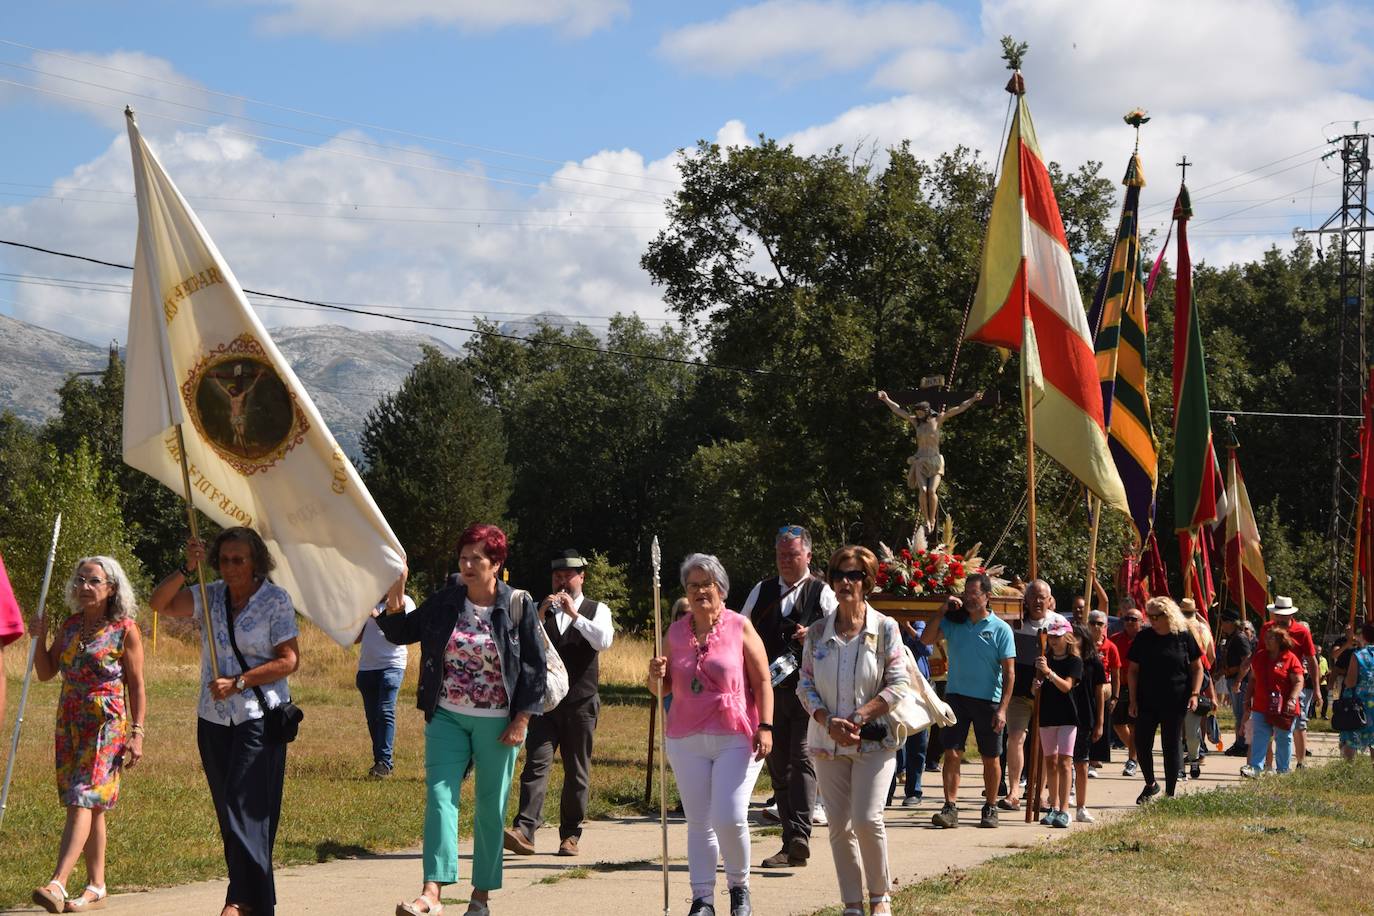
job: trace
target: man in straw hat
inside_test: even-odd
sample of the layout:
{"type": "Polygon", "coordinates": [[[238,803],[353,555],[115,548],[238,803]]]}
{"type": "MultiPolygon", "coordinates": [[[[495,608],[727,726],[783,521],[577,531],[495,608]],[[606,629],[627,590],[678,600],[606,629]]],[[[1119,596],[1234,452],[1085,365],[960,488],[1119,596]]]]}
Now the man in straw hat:
{"type": "Polygon", "coordinates": [[[1295,618],[1299,608],[1294,606],[1290,597],[1278,595],[1266,609],[1271,618],[1261,628],[1259,645],[1263,645],[1264,634],[1273,626],[1286,630],[1294,644],[1293,650],[1303,664],[1304,684],[1300,700],[1300,708],[1294,724],[1294,753],[1298,767],[1303,767],[1306,754],[1305,737],[1308,724],[1308,714],[1313,694],[1313,687],[1318,670],[1317,650],[1309,626],[1295,618]]]}

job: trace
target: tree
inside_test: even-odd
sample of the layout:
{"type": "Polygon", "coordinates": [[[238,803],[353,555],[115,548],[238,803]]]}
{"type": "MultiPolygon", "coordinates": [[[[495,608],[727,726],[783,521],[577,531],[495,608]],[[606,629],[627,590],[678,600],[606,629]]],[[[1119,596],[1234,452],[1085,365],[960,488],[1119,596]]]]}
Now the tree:
{"type": "Polygon", "coordinates": [[[420,360],[397,392],[386,396],[368,413],[360,445],[367,465],[363,476],[372,495],[407,551],[409,566],[421,592],[439,585],[455,564],[455,545],[463,529],[475,522],[502,524],[509,531],[506,513],[512,475],[505,459],[506,443],[497,411],[481,399],[477,385],[462,361],[443,356],[436,348],[425,346],[420,360]]]}
{"type": "Polygon", "coordinates": [[[539,327],[527,343],[491,335],[475,335],[468,343],[465,361],[487,398],[500,412],[508,444],[508,462],[514,472],[510,509],[521,535],[511,557],[511,571],[517,582],[541,582],[546,577],[548,558],[564,547],[603,551],[611,563],[644,568],[651,538],[668,524],[678,499],[681,476],[694,441],[675,420],[696,379],[691,369],[679,363],[690,355],[684,333],[668,327],[651,333],[638,318],[618,315],[612,318],[604,343],[585,327],[539,327]]]}
{"type": "MultiPolygon", "coordinates": [[[[977,281],[981,244],[992,187],[990,174],[976,153],[961,148],[928,162],[916,159],[905,145],[890,149],[882,165],[845,155],[840,149],[807,157],[764,137],[756,147],[726,150],[704,142],[682,164],[682,188],[669,204],[670,226],[653,241],[641,261],[673,310],[697,332],[706,360],[742,370],[703,374],[686,416],[697,439],[677,531],[721,555],[728,568],[767,569],[775,527],[796,522],[812,528],[818,556],[843,543],[898,542],[910,534],[916,507],[903,482],[908,435],[871,397],[876,388],[915,388],[922,377],[943,371],[960,388],[1002,390],[1001,407],[981,406],[950,425],[941,444],[950,461],[945,504],[955,516],[958,542],[993,541],[1015,509],[1024,481],[1023,435],[1014,375],[1001,376],[994,352],[958,344],[965,311],[977,281]]],[[[1078,260],[1086,264],[1111,236],[1095,225],[1110,208],[1110,187],[1091,164],[1068,177],[1063,213],[1078,260]]],[[[998,559],[1024,569],[1024,539],[1012,536],[998,559]]],[[[1066,524],[1066,516],[1042,518],[1042,540],[1055,541],[1066,524]]],[[[1068,483],[1047,482],[1071,506],[1068,483]]],[[[1088,286],[1096,268],[1085,268],[1081,281],[1088,286]]]]}
{"type": "MultiPolygon", "coordinates": [[[[94,381],[75,375],[69,376],[59,392],[59,412],[43,429],[43,440],[55,447],[59,454],[71,454],[82,441],[87,443],[101,470],[118,486],[121,513],[125,523],[127,536],[136,554],[147,568],[157,570],[171,569],[182,563],[184,544],[188,534],[184,498],[145,473],[126,464],[122,452],[122,433],[125,368],[116,348],[111,347],[105,371],[94,381]]],[[[202,515],[200,521],[203,537],[215,531],[202,515]]]]}
{"type": "MultiPolygon", "coordinates": [[[[134,552],[120,508],[120,492],[84,439],[70,453],[60,454],[51,446],[36,446],[37,459],[5,482],[14,488],[5,490],[4,527],[0,531],[0,546],[18,598],[30,614],[35,608],[56,515],[62,513],[62,528],[46,610],[62,618],[65,583],[79,558],[94,555],[110,555],[121,563],[140,597],[146,596],[148,583],[143,565],[134,552]]],[[[14,467],[9,449],[17,440],[12,437],[1,445],[0,466],[14,467]]]]}

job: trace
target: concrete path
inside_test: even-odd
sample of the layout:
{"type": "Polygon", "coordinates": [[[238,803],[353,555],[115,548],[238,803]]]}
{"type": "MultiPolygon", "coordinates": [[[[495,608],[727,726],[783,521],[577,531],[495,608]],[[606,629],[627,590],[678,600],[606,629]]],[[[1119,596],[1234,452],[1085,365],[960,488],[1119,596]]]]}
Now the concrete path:
{"type": "MultiPolygon", "coordinates": [[[[502,916],[624,916],[662,913],[661,840],[657,820],[633,819],[589,822],[582,838],[583,855],[575,859],[555,857],[557,830],[542,830],[535,841],[542,853],[529,857],[505,856],[505,887],[492,895],[492,910],[502,916]]],[[[961,828],[940,831],[929,824],[940,797],[938,774],[927,774],[926,801],[920,808],[889,808],[886,816],[891,870],[900,886],[937,875],[953,867],[964,868],[1041,842],[1051,842],[1091,826],[1074,824],[1067,831],[1026,824],[1023,812],[1003,812],[999,830],[977,829],[982,770],[976,762],[964,765],[960,796],[961,828]]],[[[277,872],[278,912],[284,916],[303,914],[391,914],[400,898],[411,899],[420,889],[421,869],[418,850],[281,869],[277,872]]],[[[754,869],[750,881],[755,912],[763,916],[807,914],[840,901],[824,828],[817,829],[809,866],[791,870],[754,869]]],[[[111,896],[106,912],[147,916],[219,913],[227,882],[216,880],[149,892],[111,896]]],[[[1089,806],[1101,822],[1131,809],[1143,783],[1138,777],[1124,778],[1120,763],[1106,767],[1090,784],[1089,806]]],[[[685,915],[688,905],[685,825],[677,818],[669,825],[670,912],[685,915]]],[[[1239,782],[1240,759],[1212,754],[1206,758],[1202,779],[1180,783],[1180,791],[1193,792],[1239,782]]],[[[1335,735],[1315,734],[1308,740],[1316,764],[1336,755],[1335,735]]],[[[778,836],[755,836],[751,860],[755,865],[780,847],[778,836]]],[[[448,914],[461,916],[466,906],[466,884],[445,888],[448,914]]],[[[722,874],[719,882],[718,913],[729,912],[722,874]]],[[[468,874],[470,843],[463,842],[460,874],[468,874]]]]}

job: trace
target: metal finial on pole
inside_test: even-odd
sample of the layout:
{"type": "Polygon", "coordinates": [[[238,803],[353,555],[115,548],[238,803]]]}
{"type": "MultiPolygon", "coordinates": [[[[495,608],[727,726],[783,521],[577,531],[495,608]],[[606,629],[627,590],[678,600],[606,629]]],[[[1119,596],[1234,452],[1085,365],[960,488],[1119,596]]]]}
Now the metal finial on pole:
{"type": "MultiPolygon", "coordinates": [[[[7,764],[3,788],[0,792],[0,827],[3,824],[22,726],[24,721],[24,712],[37,650],[40,640],[31,634],[28,662],[24,675],[13,734],[10,756],[7,764]]],[[[60,512],[55,521],[49,553],[39,595],[37,611],[39,620],[42,621],[60,534],[62,517],[60,512]]]]}
{"type": "Polygon", "coordinates": [[[1181,168],[1181,183],[1186,184],[1186,173],[1189,166],[1196,164],[1189,161],[1185,153],[1176,165],[1181,168]]]}

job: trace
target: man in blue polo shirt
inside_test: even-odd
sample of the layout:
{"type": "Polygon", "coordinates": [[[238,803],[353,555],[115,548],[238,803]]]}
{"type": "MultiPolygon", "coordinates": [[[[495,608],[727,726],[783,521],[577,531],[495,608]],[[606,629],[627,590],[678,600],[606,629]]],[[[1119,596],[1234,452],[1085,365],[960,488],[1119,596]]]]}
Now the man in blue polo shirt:
{"type": "Polygon", "coordinates": [[[992,801],[996,799],[1001,775],[1000,739],[1007,722],[1007,711],[1015,679],[1014,664],[1016,653],[1011,627],[991,613],[988,603],[992,583],[986,574],[974,573],[967,576],[963,598],[950,597],[943,618],[928,625],[921,639],[931,645],[943,635],[946,642],[949,668],[945,699],[956,715],[956,724],[942,730],[944,750],[943,780],[945,801],[942,810],[931,817],[934,824],[942,828],[958,827],[957,797],[962,753],[971,726],[982,762],[986,794],[979,827],[997,828],[999,815],[992,801]]]}

